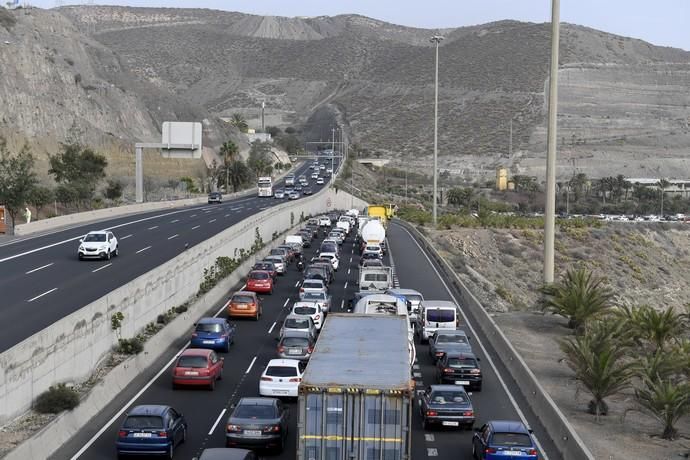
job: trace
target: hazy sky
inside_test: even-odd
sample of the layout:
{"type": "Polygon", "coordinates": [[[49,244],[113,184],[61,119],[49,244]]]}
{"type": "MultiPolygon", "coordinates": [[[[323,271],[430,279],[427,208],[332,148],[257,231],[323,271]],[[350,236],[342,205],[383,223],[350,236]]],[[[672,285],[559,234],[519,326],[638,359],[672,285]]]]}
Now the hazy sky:
{"type": "MultiPolygon", "coordinates": [[[[107,2],[96,0],[71,1],[67,0],[28,0],[32,5],[48,8],[61,4],[71,4],[102,3],[135,6],[152,6],[206,8],[219,9],[264,15],[293,16],[312,16],[356,13],[398,24],[426,28],[439,28],[478,24],[503,19],[512,19],[536,22],[549,22],[551,0],[438,0],[429,2],[406,0],[193,0],[186,1],[178,0],[159,1],[153,0],[114,0],[107,2]]],[[[690,0],[561,0],[561,21],[583,25],[609,32],[642,39],[657,45],[674,46],[690,51],[690,0]]]]}

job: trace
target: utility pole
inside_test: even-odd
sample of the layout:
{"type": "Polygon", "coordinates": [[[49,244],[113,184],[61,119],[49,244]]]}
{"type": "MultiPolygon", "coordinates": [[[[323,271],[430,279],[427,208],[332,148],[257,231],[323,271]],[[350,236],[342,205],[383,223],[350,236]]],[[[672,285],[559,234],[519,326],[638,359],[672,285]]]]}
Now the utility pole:
{"type": "Polygon", "coordinates": [[[408,200],[408,175],[407,166],[405,169],[405,204],[407,204],[408,200]]]}
{"type": "Polygon", "coordinates": [[[434,117],[434,133],[433,172],[433,225],[437,226],[437,213],[438,173],[438,94],[438,80],[439,58],[439,44],[443,38],[441,35],[435,35],[430,39],[432,43],[435,43],[435,94],[434,117]]]}
{"type": "Polygon", "coordinates": [[[544,244],[544,283],[553,283],[554,279],[555,207],[556,158],[557,136],[557,107],[558,89],[557,85],[559,54],[559,42],[560,0],[552,0],[552,29],[550,75],[549,84],[549,101],[547,147],[546,182],[546,188],[544,244]]]}
{"type": "Polygon", "coordinates": [[[265,101],[262,101],[261,112],[261,128],[262,132],[265,132],[265,101]]]}
{"type": "Polygon", "coordinates": [[[332,182],[334,179],[334,166],[335,146],[335,133],[336,129],[334,126],[332,129],[332,146],[331,161],[332,165],[331,166],[331,176],[330,181],[332,182]]]}
{"type": "Polygon", "coordinates": [[[513,121],[512,117],[511,117],[509,125],[509,133],[510,131],[509,138],[509,157],[512,157],[512,151],[513,131],[513,121]]]}

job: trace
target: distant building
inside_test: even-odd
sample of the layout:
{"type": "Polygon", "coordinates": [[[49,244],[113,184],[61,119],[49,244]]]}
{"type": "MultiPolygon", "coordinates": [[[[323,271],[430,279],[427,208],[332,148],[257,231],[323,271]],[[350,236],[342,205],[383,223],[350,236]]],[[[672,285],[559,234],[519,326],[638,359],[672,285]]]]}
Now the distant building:
{"type": "Polygon", "coordinates": [[[257,141],[266,142],[271,142],[272,138],[271,134],[269,133],[256,133],[255,130],[250,128],[246,134],[250,143],[257,141]]]}
{"type": "MultiPolygon", "coordinates": [[[[674,194],[687,195],[690,191],[690,180],[684,179],[664,179],[670,184],[664,189],[667,194],[674,194]]],[[[625,178],[626,181],[632,184],[638,184],[646,187],[659,188],[659,184],[660,178],[625,178]]]]}
{"type": "Polygon", "coordinates": [[[498,168],[496,171],[496,189],[499,191],[505,191],[508,187],[508,170],[505,168],[498,168]]]}

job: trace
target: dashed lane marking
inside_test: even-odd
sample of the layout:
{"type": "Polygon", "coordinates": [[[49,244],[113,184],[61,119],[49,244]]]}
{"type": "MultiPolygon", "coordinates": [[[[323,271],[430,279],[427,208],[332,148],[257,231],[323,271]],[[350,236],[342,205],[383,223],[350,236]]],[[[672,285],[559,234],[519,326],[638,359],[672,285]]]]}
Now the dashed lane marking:
{"type": "Polygon", "coordinates": [[[158,226],[151,226],[153,227],[149,227],[148,230],[153,230],[158,228],[158,226]]]}
{"type": "Polygon", "coordinates": [[[257,356],[254,356],[254,357],[251,362],[249,366],[245,372],[245,374],[249,374],[255,362],[256,362],[257,356]]]}
{"type": "Polygon", "coordinates": [[[28,302],[32,302],[49,294],[57,290],[59,288],[54,288],[41,294],[28,300],[28,302]]]}
{"type": "Polygon", "coordinates": [[[107,263],[109,264],[100,267],[96,269],[92,270],[92,273],[95,273],[106,268],[110,267],[113,264],[111,263],[107,263]]]}
{"type": "Polygon", "coordinates": [[[268,331],[268,334],[271,334],[277,323],[278,322],[274,322],[268,331]]]}
{"type": "Polygon", "coordinates": [[[348,281],[346,281],[344,287],[345,291],[346,290],[348,285],[348,281]]]}
{"type": "Polygon", "coordinates": [[[179,236],[180,235],[177,234],[173,235],[169,237],[168,236],[168,240],[171,240],[179,236]]]}
{"type": "Polygon", "coordinates": [[[435,448],[427,448],[427,456],[432,457],[437,457],[438,455],[438,450],[435,448]]]}
{"type": "Polygon", "coordinates": [[[413,375],[414,378],[422,378],[422,373],[420,372],[414,372],[413,375]]]}
{"type": "Polygon", "coordinates": [[[199,225],[192,227],[192,231],[193,230],[200,228],[200,225],[199,225]]]}
{"type": "Polygon", "coordinates": [[[283,306],[284,309],[288,304],[290,299],[291,298],[287,298],[285,301],[285,302],[283,306]]]}
{"type": "Polygon", "coordinates": [[[179,219],[175,219],[170,222],[171,223],[175,223],[179,222],[179,219]]]}
{"type": "Polygon", "coordinates": [[[217,219],[213,219],[209,221],[209,223],[213,223],[216,222],[217,219]]]}
{"type": "Polygon", "coordinates": [[[208,433],[209,436],[212,435],[216,427],[217,427],[225,413],[227,409],[225,407],[220,413],[218,417],[208,433]]]}
{"type": "Polygon", "coordinates": [[[50,263],[39,267],[25,272],[25,274],[30,274],[51,266],[55,264],[54,263],[50,263]]]}
{"type": "Polygon", "coordinates": [[[344,300],[341,300],[341,302],[340,309],[343,310],[344,308],[344,300]]]}
{"type": "Polygon", "coordinates": [[[425,441],[429,442],[433,442],[435,441],[435,437],[434,434],[426,433],[425,434],[425,441]]]}
{"type": "Polygon", "coordinates": [[[132,237],[133,235],[131,234],[129,234],[121,238],[120,239],[120,240],[124,240],[132,237]]]}
{"type": "Polygon", "coordinates": [[[142,253],[142,252],[146,251],[151,248],[151,246],[147,246],[147,247],[141,249],[137,251],[136,250],[136,254],[142,253]]]}

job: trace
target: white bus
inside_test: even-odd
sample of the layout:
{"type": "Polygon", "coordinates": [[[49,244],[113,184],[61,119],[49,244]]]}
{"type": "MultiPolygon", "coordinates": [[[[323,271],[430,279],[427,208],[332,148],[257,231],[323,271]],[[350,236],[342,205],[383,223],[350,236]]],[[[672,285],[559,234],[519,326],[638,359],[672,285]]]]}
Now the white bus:
{"type": "Polygon", "coordinates": [[[257,186],[258,188],[258,197],[273,197],[273,185],[271,177],[259,177],[257,186]]]}

